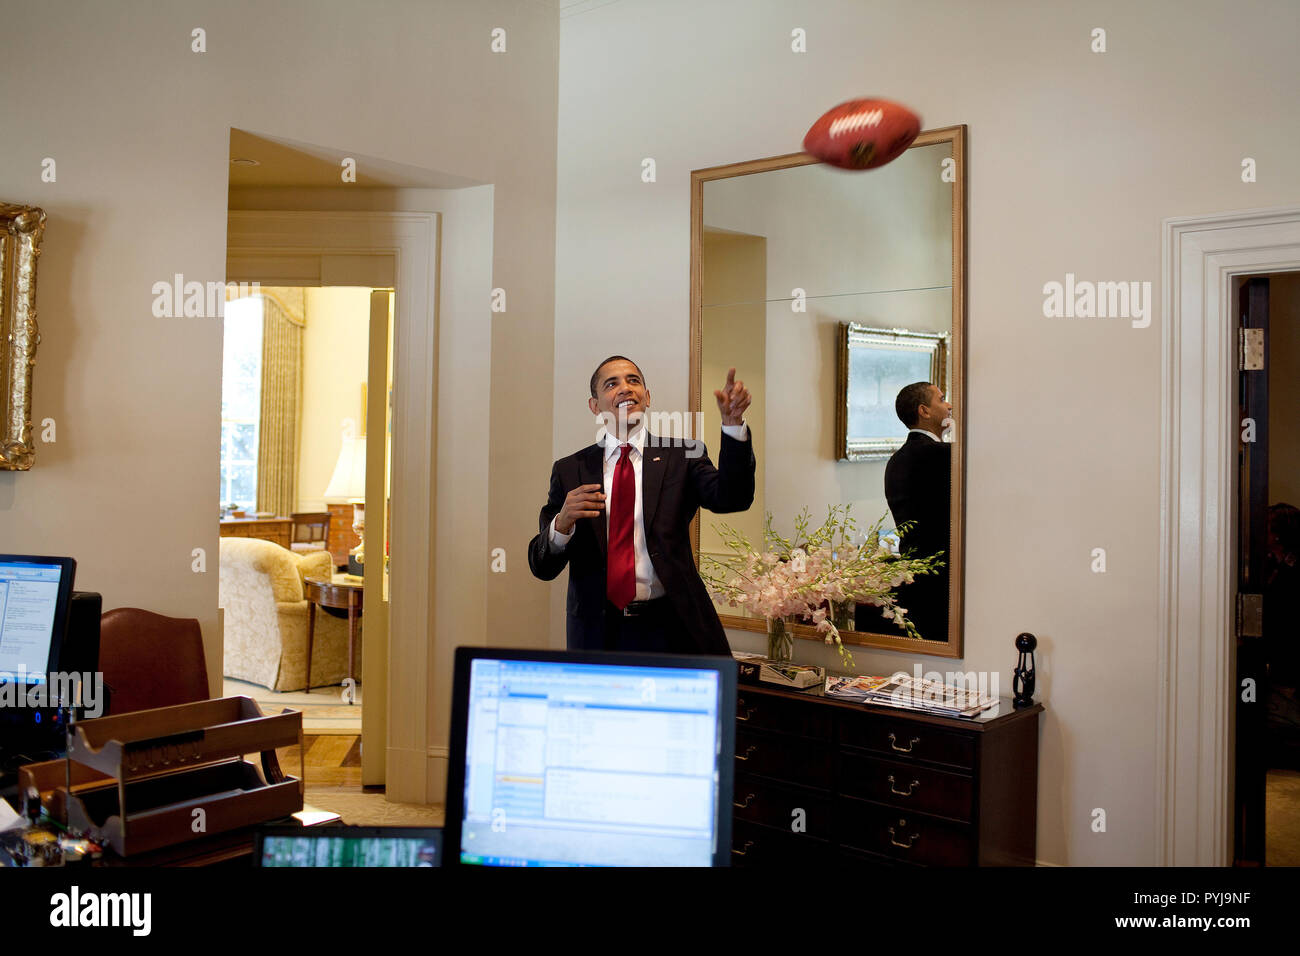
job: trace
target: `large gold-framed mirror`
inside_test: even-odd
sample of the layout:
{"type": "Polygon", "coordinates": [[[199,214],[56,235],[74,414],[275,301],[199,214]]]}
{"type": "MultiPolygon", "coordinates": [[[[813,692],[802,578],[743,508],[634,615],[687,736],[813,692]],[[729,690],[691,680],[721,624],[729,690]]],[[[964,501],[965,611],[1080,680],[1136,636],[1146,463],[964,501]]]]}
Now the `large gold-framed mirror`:
{"type": "MultiPolygon", "coordinates": [[[[889,502],[906,514],[909,488],[928,501],[929,541],[942,543],[943,475],[922,475],[894,467],[888,498],[884,478],[892,453],[908,441],[948,442],[946,566],[940,576],[900,597],[921,636],[913,639],[869,605],[859,605],[854,630],[840,630],[844,643],[956,658],[963,654],[966,241],[965,125],[923,131],[904,154],[888,165],[864,172],[846,172],[799,153],[692,171],[690,399],[706,438],[716,442],[721,422],[712,394],[732,367],[754,396],[746,416],[758,461],[755,500],[748,512],[723,516],[752,542],[762,541],[764,514],[771,511],[775,530],[790,535],[796,514],[807,506],[816,525],[830,504],[848,504],[863,531],[882,518],[885,534],[897,525],[889,502]],[[931,381],[953,407],[940,435],[914,434],[893,411],[902,384],[931,381]]],[[[691,528],[696,557],[723,550],[716,516],[702,511],[691,528]]],[[[766,622],[717,601],[724,627],[764,632],[766,622]]],[[[795,636],[821,641],[814,627],[799,625],[795,636]]]]}

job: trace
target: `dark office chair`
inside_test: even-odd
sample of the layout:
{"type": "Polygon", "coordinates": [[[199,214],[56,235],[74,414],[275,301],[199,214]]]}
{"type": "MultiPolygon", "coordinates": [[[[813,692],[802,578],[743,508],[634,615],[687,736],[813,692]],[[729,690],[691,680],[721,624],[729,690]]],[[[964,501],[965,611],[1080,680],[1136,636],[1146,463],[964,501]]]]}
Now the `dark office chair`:
{"type": "Polygon", "coordinates": [[[205,659],[199,622],[195,619],[172,618],[137,608],[117,608],[102,614],[100,634],[100,667],[110,691],[110,713],[115,714],[206,700],[209,696],[205,659]]]}

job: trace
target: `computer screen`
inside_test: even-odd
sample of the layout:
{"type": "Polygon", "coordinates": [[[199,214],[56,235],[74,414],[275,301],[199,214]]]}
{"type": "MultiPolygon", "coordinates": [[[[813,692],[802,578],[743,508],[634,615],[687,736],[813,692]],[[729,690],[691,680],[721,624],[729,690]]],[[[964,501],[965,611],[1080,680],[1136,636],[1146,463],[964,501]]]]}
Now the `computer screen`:
{"type": "Polygon", "coordinates": [[[29,684],[47,683],[49,670],[57,667],[59,650],[66,627],[75,564],[70,558],[49,558],[30,556],[0,555],[0,679],[29,684]]]}
{"type": "Polygon", "coordinates": [[[411,827],[360,827],[334,826],[314,828],[264,827],[257,835],[254,860],[257,867],[435,867],[441,864],[441,830],[437,828],[411,827]]]}
{"type": "Polygon", "coordinates": [[[657,655],[532,653],[458,648],[447,815],[448,862],[505,866],[556,865],[659,866],[725,866],[729,856],[736,666],[732,659],[657,655]]]}

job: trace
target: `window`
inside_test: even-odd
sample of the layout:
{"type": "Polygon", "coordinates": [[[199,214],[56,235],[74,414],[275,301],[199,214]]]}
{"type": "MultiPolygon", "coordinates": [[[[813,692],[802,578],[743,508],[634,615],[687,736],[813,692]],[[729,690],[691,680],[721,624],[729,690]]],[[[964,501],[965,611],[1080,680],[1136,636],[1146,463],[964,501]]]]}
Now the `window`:
{"type": "Polygon", "coordinates": [[[255,509],[256,501],[263,317],[261,297],[250,297],[226,302],[224,324],[221,432],[220,500],[223,507],[232,504],[245,509],[255,509]]]}

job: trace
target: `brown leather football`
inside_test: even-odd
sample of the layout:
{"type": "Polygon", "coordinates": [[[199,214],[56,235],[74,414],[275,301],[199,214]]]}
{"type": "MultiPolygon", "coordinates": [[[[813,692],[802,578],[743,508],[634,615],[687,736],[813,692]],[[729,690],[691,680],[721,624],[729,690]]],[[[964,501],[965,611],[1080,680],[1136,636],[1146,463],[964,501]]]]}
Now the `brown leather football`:
{"type": "Polygon", "coordinates": [[[876,168],[894,160],[911,145],[921,129],[920,118],[908,108],[892,101],[875,98],[849,100],[830,109],[813,124],[804,138],[804,150],[826,163],[850,170],[859,170],[876,168]]]}

